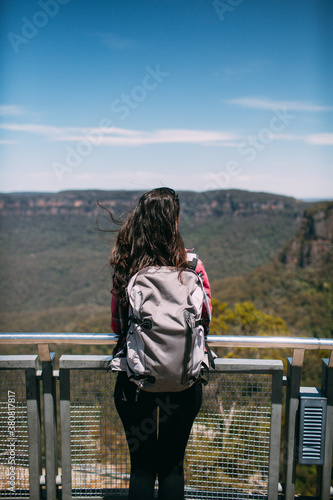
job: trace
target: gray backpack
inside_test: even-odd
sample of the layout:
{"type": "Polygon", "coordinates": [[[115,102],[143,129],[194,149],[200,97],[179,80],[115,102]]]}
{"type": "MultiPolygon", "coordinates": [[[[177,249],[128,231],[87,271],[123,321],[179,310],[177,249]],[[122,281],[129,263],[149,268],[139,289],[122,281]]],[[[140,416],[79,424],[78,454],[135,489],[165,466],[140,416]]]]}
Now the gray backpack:
{"type": "Polygon", "coordinates": [[[204,295],[205,293],[201,279],[193,269],[185,269],[181,273],[175,268],[163,266],[159,267],[151,266],[141,270],[132,277],[128,284],[127,289],[129,304],[129,320],[125,348],[113,357],[110,368],[114,371],[127,371],[128,377],[136,383],[138,387],[151,392],[179,392],[189,387],[195,382],[201,380],[203,370],[208,371],[205,337],[201,316],[204,295]]]}

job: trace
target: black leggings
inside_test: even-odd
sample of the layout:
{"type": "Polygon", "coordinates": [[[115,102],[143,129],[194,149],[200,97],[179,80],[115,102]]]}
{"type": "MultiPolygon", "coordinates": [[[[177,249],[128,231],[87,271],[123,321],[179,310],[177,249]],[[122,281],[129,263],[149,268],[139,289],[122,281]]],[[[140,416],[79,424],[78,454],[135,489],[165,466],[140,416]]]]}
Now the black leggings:
{"type": "Polygon", "coordinates": [[[141,390],[136,401],[137,385],[129,380],[125,372],[119,372],[115,389],[115,404],[124,427],[131,458],[131,475],[128,500],[153,500],[155,480],[157,475],[159,486],[158,500],[184,500],[184,478],[183,463],[186,445],[190,434],[193,422],[200,408],[202,400],[202,386],[197,383],[182,392],[166,393],[153,393],[141,390]]]}

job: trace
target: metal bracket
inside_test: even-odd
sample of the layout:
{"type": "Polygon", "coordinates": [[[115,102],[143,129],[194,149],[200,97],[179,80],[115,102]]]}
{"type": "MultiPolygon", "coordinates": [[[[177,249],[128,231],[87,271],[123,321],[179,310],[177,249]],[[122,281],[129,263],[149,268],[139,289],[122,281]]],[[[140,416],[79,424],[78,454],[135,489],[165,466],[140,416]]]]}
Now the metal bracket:
{"type": "Polygon", "coordinates": [[[47,344],[38,344],[38,352],[39,358],[42,362],[46,361],[50,362],[51,360],[49,348],[49,345],[47,344]]]}
{"type": "Polygon", "coordinates": [[[328,367],[331,368],[333,367],[333,349],[330,354],[329,363],[328,362],[328,367]]]}
{"type": "Polygon", "coordinates": [[[303,349],[294,349],[293,352],[292,362],[292,366],[296,366],[300,367],[303,365],[304,359],[305,350],[303,349]]]}

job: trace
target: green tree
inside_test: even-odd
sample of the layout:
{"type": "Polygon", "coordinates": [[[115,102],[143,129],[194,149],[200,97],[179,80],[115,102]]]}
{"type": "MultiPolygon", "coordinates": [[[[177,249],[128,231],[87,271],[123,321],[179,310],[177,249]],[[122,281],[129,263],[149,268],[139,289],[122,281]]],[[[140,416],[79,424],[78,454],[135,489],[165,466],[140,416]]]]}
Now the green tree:
{"type": "MultiPolygon", "coordinates": [[[[251,302],[236,303],[232,309],[225,303],[212,299],[213,310],[211,326],[210,331],[211,335],[232,335],[236,336],[240,335],[251,336],[261,335],[274,336],[284,336],[289,335],[289,330],[285,321],[278,316],[270,315],[260,310],[251,302]]],[[[266,349],[262,355],[260,349],[242,348],[228,348],[227,353],[225,348],[217,348],[216,353],[222,357],[241,357],[248,358],[259,357],[274,359],[281,359],[286,356],[277,349],[266,349]]]]}

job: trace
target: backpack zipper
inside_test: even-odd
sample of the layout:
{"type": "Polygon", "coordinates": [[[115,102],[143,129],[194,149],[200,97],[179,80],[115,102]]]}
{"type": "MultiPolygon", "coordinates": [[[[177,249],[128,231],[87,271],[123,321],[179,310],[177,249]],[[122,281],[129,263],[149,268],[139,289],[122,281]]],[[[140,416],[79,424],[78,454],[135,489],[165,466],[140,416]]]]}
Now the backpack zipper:
{"type": "Polygon", "coordinates": [[[188,381],[189,380],[188,367],[189,359],[192,346],[192,329],[189,324],[189,315],[188,311],[184,311],[185,321],[187,326],[185,334],[185,345],[183,363],[181,382],[181,384],[185,385],[188,381]]]}

